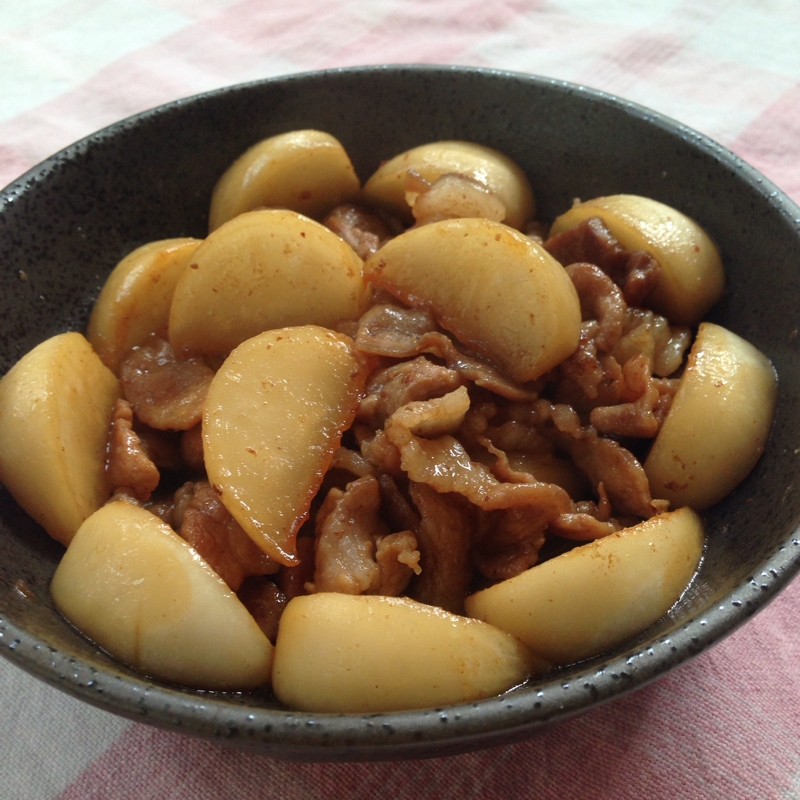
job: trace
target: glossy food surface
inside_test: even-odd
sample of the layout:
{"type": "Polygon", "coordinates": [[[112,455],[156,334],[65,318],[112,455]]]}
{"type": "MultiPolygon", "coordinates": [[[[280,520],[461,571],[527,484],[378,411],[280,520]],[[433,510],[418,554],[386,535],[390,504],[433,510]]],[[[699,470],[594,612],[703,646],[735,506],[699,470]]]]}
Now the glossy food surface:
{"type": "Polygon", "coordinates": [[[209,479],[228,510],[262,550],[280,563],[290,565],[296,563],[295,538],[344,432],[352,422],[365,376],[350,347],[349,338],[311,325],[268,331],[243,343],[228,357],[214,377],[207,396],[203,421],[204,453],[209,479]]]}
{"type": "Polygon", "coordinates": [[[698,510],[706,509],[727,495],[750,471],[763,451],[770,432],[779,386],[774,367],[765,356],[745,340],[723,327],[710,323],[702,323],[688,359],[675,400],[644,464],[654,497],[668,499],[673,507],[689,505],[698,510]]]}
{"type": "Polygon", "coordinates": [[[552,236],[592,217],[599,217],[619,242],[630,251],[645,251],[656,257],[661,265],[661,277],[658,285],[648,300],[648,304],[677,324],[696,325],[721,296],[724,288],[724,267],[714,244],[703,229],[692,219],[663,203],[648,197],[623,194],[596,198],[577,204],[556,219],[551,230],[552,236]]]}
{"type": "Polygon", "coordinates": [[[15,365],[0,381],[0,480],[13,491],[27,511],[56,539],[66,545],[84,520],[109,497],[104,470],[106,442],[114,403],[120,393],[118,381],[102,362],[82,335],[72,332],[55,336],[37,346],[15,365]]]}
{"type": "Polygon", "coordinates": [[[442,141],[428,143],[401,153],[380,166],[364,185],[364,198],[385,205],[409,222],[413,221],[406,195],[406,172],[411,169],[424,180],[432,183],[443,175],[455,173],[468,176],[486,187],[498,197],[505,207],[506,215],[501,221],[512,227],[521,229],[534,216],[535,206],[534,194],[528,178],[504,153],[471,142],[457,141],[442,141]]]}
{"type": "Polygon", "coordinates": [[[430,311],[443,327],[453,332],[459,341],[481,353],[516,381],[523,382],[535,379],[557,365],[576,349],[580,333],[580,306],[575,288],[560,264],[536,242],[505,225],[482,219],[457,219],[438,222],[412,229],[390,241],[366,261],[365,272],[367,278],[411,306],[430,311]]]}
{"type": "Polygon", "coordinates": [[[261,207],[287,208],[314,218],[335,205],[355,196],[359,191],[360,183],[347,154],[341,144],[328,133],[312,130],[299,130],[276,135],[254,145],[239,157],[224,173],[214,188],[209,215],[209,227],[212,231],[237,215],[261,207]]]}
{"type": "Polygon", "coordinates": [[[207,234],[208,199],[217,180],[238,155],[265,137],[302,127],[329,131],[344,144],[363,180],[385,159],[421,143],[454,138],[485,143],[519,163],[535,186],[539,216],[550,221],[570,207],[574,198],[626,193],[652,197],[696,219],[718,245],[726,269],[727,289],[710,318],[752,342],[773,361],[781,379],[774,429],[761,461],[736,492],[705,515],[708,544],[697,578],[677,606],[638,639],[600,657],[536,679],[505,696],[448,708],[372,716],[321,715],[287,711],[268,693],[202,695],[147,680],[119,666],[76,632],[54,609],[47,587],[63,551],[1,490],[0,495],[0,652],[22,667],[80,697],[127,716],[203,736],[222,738],[281,757],[323,760],[437,756],[520,739],[655,678],[719,640],[766,604],[800,569],[800,493],[793,490],[800,476],[800,359],[795,329],[800,290],[797,279],[800,210],[754,171],[716,144],[650,111],[593,91],[551,80],[466,69],[389,67],[336,71],[241,86],[163,107],[100,133],[43,164],[8,188],[0,201],[1,310],[0,368],[4,371],[35,345],[62,330],[82,330],[102,281],[120,259],[141,243],[178,236],[201,238],[207,234]],[[20,580],[31,592],[28,600],[14,588],[20,580]]]}
{"type": "Polygon", "coordinates": [[[133,251],[116,266],[103,287],[89,319],[87,338],[105,365],[116,374],[123,357],[132,348],[143,344],[152,333],[166,339],[170,308],[175,288],[179,278],[187,266],[200,241],[191,237],[151,242],[133,251]]]}
{"type": "Polygon", "coordinates": [[[575,662],[605,651],[653,623],[669,610],[681,594],[698,566],[703,548],[703,524],[690,508],[656,516],[635,526],[576,548],[467,598],[466,609],[470,616],[486,621],[520,638],[538,655],[555,664],[575,662]]]}
{"type": "Polygon", "coordinates": [[[353,250],[327,228],[296,212],[283,209],[271,209],[244,213],[219,228],[206,238],[193,254],[189,270],[184,271],[176,286],[169,316],[169,339],[176,353],[212,355],[226,355],[243,341],[264,331],[287,326],[312,324],[330,327],[340,319],[355,319],[366,309],[368,298],[362,275],[362,263],[353,250]]]}
{"type": "Polygon", "coordinates": [[[146,675],[205,688],[241,690],[268,684],[274,650],[251,616],[225,583],[182,538],[151,512],[125,501],[116,501],[103,506],[82,524],[55,573],[51,587],[54,601],[65,616],[100,646],[146,675]]]}
{"type": "Polygon", "coordinates": [[[402,597],[357,596],[334,593],[321,593],[293,598],[283,615],[277,644],[273,680],[277,696],[291,706],[305,711],[363,713],[433,707],[468,702],[496,695],[524,682],[533,671],[541,671],[541,660],[536,661],[518,639],[493,626],[402,597]]]}

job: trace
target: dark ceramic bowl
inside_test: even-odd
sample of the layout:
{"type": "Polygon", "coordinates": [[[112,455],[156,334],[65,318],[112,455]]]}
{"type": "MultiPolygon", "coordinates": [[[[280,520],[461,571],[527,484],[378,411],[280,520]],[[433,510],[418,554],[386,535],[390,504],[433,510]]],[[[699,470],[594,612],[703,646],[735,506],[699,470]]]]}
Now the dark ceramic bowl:
{"type": "Polygon", "coordinates": [[[499,149],[525,168],[536,190],[541,218],[554,218],[576,198],[630,192],[658,199],[695,217],[718,243],[727,269],[728,289],[710,317],[749,339],[772,359],[781,378],[777,416],[769,446],[753,473],[733,494],[707,514],[707,550],[697,577],[673,610],[633,642],[605,656],[563,670],[499,698],[442,709],[364,716],[316,715],[286,711],[267,694],[198,693],[147,680],[111,660],[74,631],[55,610],[47,586],[63,551],[0,489],[0,653],[47,682],[100,707],[140,721],[209,738],[220,738],[279,757],[308,760],[390,759],[442,755],[524,739],[543,728],[645,684],[712,645],[747,620],[777,594],[800,568],[798,461],[800,446],[800,359],[796,311],[800,304],[800,210],[751,168],[715,143],[651,111],[594,91],[548,79],[472,69],[388,67],[321,72],[239,86],[170,104],[114,125],[62,151],[19,179],[0,195],[0,372],[45,338],[68,329],[81,330],[104,278],[121,257],[143,242],[162,238],[205,235],[211,187],[231,161],[254,142],[282,131],[311,127],[329,131],[343,142],[363,180],[385,159],[411,146],[438,139],[467,139],[499,149]]]}

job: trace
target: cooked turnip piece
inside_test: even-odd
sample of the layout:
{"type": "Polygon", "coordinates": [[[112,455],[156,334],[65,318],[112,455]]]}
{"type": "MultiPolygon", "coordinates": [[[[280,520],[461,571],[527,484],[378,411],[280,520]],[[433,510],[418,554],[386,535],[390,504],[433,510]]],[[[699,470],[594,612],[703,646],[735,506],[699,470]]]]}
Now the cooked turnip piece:
{"type": "Polygon", "coordinates": [[[675,325],[695,325],[721,296],[724,288],[724,271],[716,246],[698,224],[677,210],[652,199],[631,195],[614,195],[594,199],[578,204],[556,219],[550,232],[552,236],[574,227],[590,217],[599,217],[622,246],[631,251],[644,250],[657,259],[662,269],[660,281],[655,290],[647,297],[646,304],[665,316],[675,325]]]}
{"type": "Polygon", "coordinates": [[[0,479],[21,506],[54,538],[67,546],[83,521],[105,502],[110,493],[105,477],[106,444],[114,406],[120,394],[118,382],[81,334],[72,332],[52,337],[31,350],[0,380],[0,479]]]}
{"type": "Polygon", "coordinates": [[[174,289],[180,275],[187,267],[200,241],[189,237],[152,242],[139,247],[119,262],[106,281],[95,303],[89,321],[87,338],[105,365],[116,374],[121,361],[131,348],[141,345],[153,334],[166,340],[169,315],[174,289]]]}
{"type": "Polygon", "coordinates": [[[466,609],[468,615],[488,622],[520,638],[533,652],[555,664],[571,663],[603,652],[642,631],[662,616],[677,600],[687,586],[699,563],[703,546],[702,522],[690,508],[685,508],[654,517],[635,526],[581,546],[467,598],[466,609]]]}
{"type": "Polygon", "coordinates": [[[125,501],[115,501],[98,510],[81,526],[56,571],[51,586],[52,596],[59,610],[89,638],[130,667],[159,679],[206,689],[238,690],[258,687],[269,682],[273,647],[233,592],[183,539],[151,512],[125,501]]]}
{"type": "Polygon", "coordinates": [[[645,467],[653,496],[669,500],[673,506],[688,505],[698,510],[710,507],[731,492],[752,470],[763,451],[771,429],[777,397],[777,376],[771,362],[750,343],[726,329],[711,323],[701,323],[689,360],[670,410],[645,462],[645,467]]]}
{"type": "Polygon", "coordinates": [[[323,593],[291,599],[281,619],[275,652],[273,686],[277,698],[292,708],[323,713],[374,713],[424,708],[471,701],[498,694],[524,682],[531,673],[547,667],[541,660],[535,659],[517,639],[485,623],[471,620],[407,598],[323,593]]]}
{"type": "MultiPolygon", "coordinates": [[[[413,222],[412,212],[406,194],[406,179],[409,169],[431,184],[444,175],[455,173],[475,180],[493,193],[505,207],[505,224],[518,229],[533,217],[535,210],[534,196],[528,179],[519,167],[506,156],[488,147],[461,141],[440,141],[419,146],[402,153],[381,165],[364,186],[363,195],[366,200],[388,209],[407,222],[413,222]]],[[[408,199],[415,200],[412,192],[408,199]]]]}
{"type": "Polygon", "coordinates": [[[312,325],[266,332],[243,343],[226,360],[213,379],[207,397],[203,421],[204,454],[209,478],[226,508],[264,552],[284,565],[296,564],[296,533],[308,514],[310,503],[340,442],[342,433],[352,424],[366,373],[353,353],[349,338],[312,325]]]}
{"type": "Polygon", "coordinates": [[[360,182],[349,158],[340,142],[330,134],[315,130],[299,130],[273,136],[256,144],[239,157],[220,178],[213,192],[209,217],[209,230],[213,231],[229,220],[242,213],[262,207],[287,208],[313,218],[319,218],[335,206],[358,195],[360,182]]]}
{"type": "Polygon", "coordinates": [[[211,234],[195,252],[189,269],[185,270],[175,289],[169,320],[170,343],[177,355],[226,355],[241,342],[266,330],[288,326],[311,324],[330,327],[340,320],[356,319],[368,308],[369,296],[362,277],[362,262],[349,245],[325,227],[293,211],[281,210],[261,210],[240,215],[211,234]]]}
{"type": "Polygon", "coordinates": [[[581,313],[577,293],[564,268],[537,243],[503,224],[480,219],[460,219],[443,221],[410,230],[388,242],[365,263],[365,277],[411,306],[431,312],[442,326],[453,333],[462,343],[481,353],[514,380],[523,382],[537,378],[558,364],[576,349],[580,336],[581,313]]]}

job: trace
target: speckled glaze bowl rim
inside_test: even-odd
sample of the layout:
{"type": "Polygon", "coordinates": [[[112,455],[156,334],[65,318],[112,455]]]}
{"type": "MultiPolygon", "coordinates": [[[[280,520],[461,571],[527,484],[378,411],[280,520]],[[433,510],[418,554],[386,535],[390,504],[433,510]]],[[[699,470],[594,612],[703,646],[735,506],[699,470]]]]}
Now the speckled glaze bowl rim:
{"type": "MultiPolygon", "coordinates": [[[[650,682],[726,637],[774,598],[800,570],[800,533],[795,529],[763,564],[761,571],[726,594],[714,607],[650,642],[643,637],[610,657],[600,657],[561,671],[506,694],[473,703],[428,710],[365,715],[331,715],[248,707],[247,696],[204,694],[154,684],[146,679],[101,669],[82,659],[72,658],[8,620],[0,619],[0,653],[24,670],[62,690],[107,711],[175,731],[218,740],[283,758],[313,761],[395,759],[440,756],[517,741],[650,682]]],[[[47,179],[52,164],[74,156],[154,115],[168,114],[174,108],[265,84],[301,82],[311,76],[336,81],[339,77],[405,71],[438,77],[456,74],[488,75],[581,96],[666,130],[733,171],[793,224],[800,225],[800,209],[757,171],[711,139],[657,112],[597,90],[550,78],[498,70],[430,65],[393,65],[330,70],[284,76],[232,86],[174,101],[115,123],[75,143],[37,165],[0,192],[0,215],[5,204],[47,179]]]]}

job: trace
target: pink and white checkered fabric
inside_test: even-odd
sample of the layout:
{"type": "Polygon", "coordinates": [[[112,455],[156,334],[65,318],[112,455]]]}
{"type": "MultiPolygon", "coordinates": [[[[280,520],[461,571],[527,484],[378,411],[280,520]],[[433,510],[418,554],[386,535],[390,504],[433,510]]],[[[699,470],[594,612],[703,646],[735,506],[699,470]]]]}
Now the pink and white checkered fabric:
{"type": "MultiPolygon", "coordinates": [[[[376,63],[434,63],[497,67],[566,79],[617,94],[675,117],[732,149],[800,203],[800,5],[794,0],[668,0],[652,4],[626,0],[538,2],[534,0],[271,0],[30,0],[0,3],[0,185],[4,185],[53,152],[111,122],[169,100],[242,81],[313,69],[376,63]]],[[[450,758],[394,764],[287,764],[131,723],[85,705],[38,682],[5,661],[0,662],[0,796],[11,800],[170,799],[212,800],[245,797],[412,800],[416,798],[702,798],[800,798],[800,582],[795,582],[764,612],[725,642],[653,685],[549,731],[528,742],[450,758]]]]}

